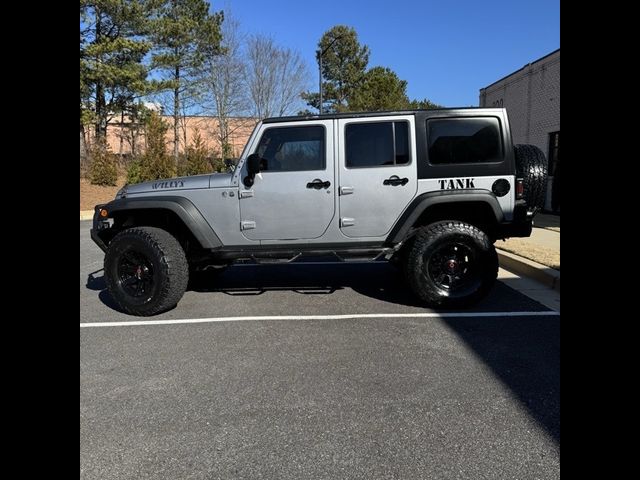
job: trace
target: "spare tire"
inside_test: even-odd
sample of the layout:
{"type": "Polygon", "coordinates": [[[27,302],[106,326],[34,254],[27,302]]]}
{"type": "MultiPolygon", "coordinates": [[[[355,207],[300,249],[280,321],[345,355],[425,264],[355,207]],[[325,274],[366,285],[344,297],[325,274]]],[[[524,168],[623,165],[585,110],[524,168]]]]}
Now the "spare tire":
{"type": "Polygon", "coordinates": [[[523,178],[524,190],[524,196],[529,210],[542,209],[544,206],[546,198],[547,178],[548,169],[547,166],[547,160],[543,152],[537,147],[533,145],[523,144],[518,144],[514,146],[516,165],[517,178],[523,178]]]}

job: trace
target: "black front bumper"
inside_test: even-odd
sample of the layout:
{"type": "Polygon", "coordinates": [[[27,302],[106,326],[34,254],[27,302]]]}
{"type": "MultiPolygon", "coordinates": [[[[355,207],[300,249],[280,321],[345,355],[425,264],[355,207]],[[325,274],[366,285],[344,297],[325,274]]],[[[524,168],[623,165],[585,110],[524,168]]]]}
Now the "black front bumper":
{"type": "MultiPolygon", "coordinates": [[[[90,236],[92,240],[96,243],[103,252],[107,252],[107,246],[97,233],[105,228],[103,226],[105,222],[100,218],[99,211],[105,204],[95,205],[94,214],[92,222],[92,227],[90,231],[90,236]]],[[[107,227],[108,229],[108,222],[107,227]]]]}

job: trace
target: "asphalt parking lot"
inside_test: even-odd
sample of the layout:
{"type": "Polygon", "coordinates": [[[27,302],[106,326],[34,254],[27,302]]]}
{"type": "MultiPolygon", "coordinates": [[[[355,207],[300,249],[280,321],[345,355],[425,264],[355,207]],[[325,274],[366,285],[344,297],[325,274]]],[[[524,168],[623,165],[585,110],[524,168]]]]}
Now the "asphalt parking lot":
{"type": "Polygon", "coordinates": [[[215,281],[187,293],[175,309],[153,318],[130,317],[117,311],[105,289],[101,271],[103,254],[89,239],[90,222],[80,222],[80,381],[80,478],[280,479],[401,478],[536,479],[559,478],[560,413],[559,408],[559,315],[499,281],[490,296],[472,310],[461,312],[435,312],[421,306],[406,290],[392,269],[384,264],[312,264],[232,267],[215,281]]]}

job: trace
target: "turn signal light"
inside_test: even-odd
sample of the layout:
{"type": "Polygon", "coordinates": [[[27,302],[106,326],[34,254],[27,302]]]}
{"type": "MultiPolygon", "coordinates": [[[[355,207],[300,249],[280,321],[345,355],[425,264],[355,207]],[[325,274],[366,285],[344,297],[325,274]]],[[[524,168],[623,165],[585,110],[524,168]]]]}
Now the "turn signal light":
{"type": "Polygon", "coordinates": [[[106,218],[108,215],[108,213],[106,209],[101,209],[100,211],[100,215],[101,217],[106,218]]]}

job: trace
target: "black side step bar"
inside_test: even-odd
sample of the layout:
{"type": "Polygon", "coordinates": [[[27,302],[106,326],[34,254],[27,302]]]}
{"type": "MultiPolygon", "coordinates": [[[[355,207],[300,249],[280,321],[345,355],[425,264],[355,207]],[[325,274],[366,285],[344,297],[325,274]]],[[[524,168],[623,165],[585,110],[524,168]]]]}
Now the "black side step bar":
{"type": "Polygon", "coordinates": [[[376,261],[383,257],[394,253],[394,248],[384,247],[386,248],[364,249],[332,250],[319,249],[315,250],[293,251],[286,251],[280,250],[252,252],[240,251],[231,251],[217,252],[215,258],[221,260],[231,260],[250,261],[260,264],[274,264],[291,263],[302,257],[317,257],[334,256],[338,261],[345,262],[359,262],[376,261]]]}

